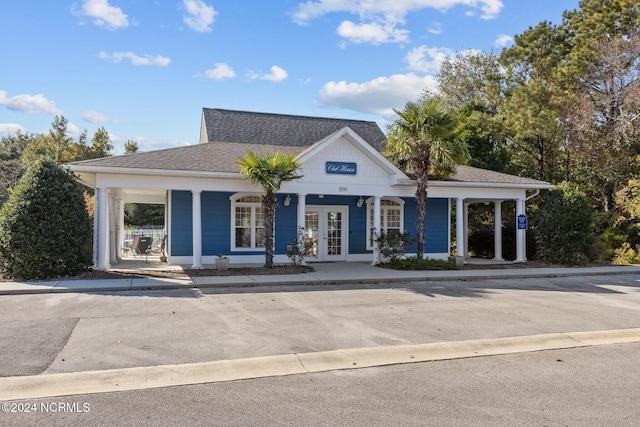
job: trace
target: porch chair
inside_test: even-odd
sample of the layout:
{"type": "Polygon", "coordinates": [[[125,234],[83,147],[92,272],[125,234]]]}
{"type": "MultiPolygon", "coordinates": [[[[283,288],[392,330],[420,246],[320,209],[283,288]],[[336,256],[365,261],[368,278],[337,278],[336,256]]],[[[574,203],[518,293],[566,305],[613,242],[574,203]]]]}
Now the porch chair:
{"type": "Polygon", "coordinates": [[[131,247],[131,251],[134,255],[134,256],[138,255],[142,255],[146,254],[150,247],[152,243],[152,237],[143,237],[139,235],[135,235],[132,242],[131,247]]]}
{"type": "Polygon", "coordinates": [[[159,246],[153,246],[148,249],[145,253],[146,254],[146,258],[145,262],[148,262],[148,258],[149,254],[159,254],[163,257],[165,255],[165,251],[167,238],[169,236],[165,235],[164,235],[159,246]]]}

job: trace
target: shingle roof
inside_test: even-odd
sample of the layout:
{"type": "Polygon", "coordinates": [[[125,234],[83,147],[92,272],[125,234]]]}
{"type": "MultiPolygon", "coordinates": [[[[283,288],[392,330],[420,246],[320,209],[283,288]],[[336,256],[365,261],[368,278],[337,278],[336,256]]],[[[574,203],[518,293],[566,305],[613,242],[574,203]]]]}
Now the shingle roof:
{"type": "Polygon", "coordinates": [[[299,154],[308,148],[336,132],[348,126],[380,152],[386,147],[386,137],[375,122],[328,118],[299,116],[203,108],[204,125],[207,132],[208,143],[169,149],[75,162],[73,165],[125,168],[220,172],[238,172],[237,159],[244,156],[248,149],[260,154],[278,150],[286,154],[299,154]]]}
{"type": "Polygon", "coordinates": [[[443,180],[444,181],[472,182],[485,183],[524,184],[548,186],[549,183],[542,181],[493,171],[469,166],[457,165],[455,174],[448,178],[443,180]]]}
{"type": "Polygon", "coordinates": [[[232,143],[217,142],[180,147],[168,149],[117,156],[75,162],[71,165],[141,169],[179,170],[184,171],[221,172],[239,172],[237,159],[244,156],[247,150],[251,150],[259,154],[264,154],[270,151],[279,151],[285,154],[300,154],[306,147],[277,146],[273,145],[230,142],[232,143]]]}
{"type": "MultiPolygon", "coordinates": [[[[348,126],[380,152],[386,146],[386,137],[374,122],[247,112],[204,108],[203,114],[209,142],[195,145],[75,162],[70,165],[88,166],[133,169],[146,169],[197,172],[215,172],[230,173],[239,172],[237,159],[244,156],[248,149],[260,154],[276,150],[286,154],[299,154],[338,131],[348,126]]],[[[468,166],[458,166],[455,174],[444,181],[454,182],[514,184],[549,186],[546,182],[516,176],[468,166]]]]}
{"type": "Polygon", "coordinates": [[[349,127],[378,151],[385,150],[387,138],[375,122],[343,119],[302,116],[203,108],[203,117],[207,133],[208,142],[232,142],[273,145],[277,146],[308,147],[339,130],[345,127],[349,127]]]}

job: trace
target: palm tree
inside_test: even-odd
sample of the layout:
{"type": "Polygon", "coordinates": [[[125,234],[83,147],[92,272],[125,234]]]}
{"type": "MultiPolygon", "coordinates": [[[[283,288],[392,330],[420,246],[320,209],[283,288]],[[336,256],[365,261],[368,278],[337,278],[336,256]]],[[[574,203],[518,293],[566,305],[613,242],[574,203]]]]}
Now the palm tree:
{"type": "Polygon", "coordinates": [[[286,155],[278,151],[272,152],[262,155],[257,154],[252,151],[247,151],[245,157],[238,159],[238,164],[240,168],[242,176],[259,185],[263,189],[262,202],[262,207],[264,215],[265,237],[265,267],[273,267],[274,241],[275,211],[277,205],[276,192],[279,191],[282,183],[295,180],[302,178],[297,172],[301,165],[295,158],[293,154],[286,155]]]}
{"type": "Polygon", "coordinates": [[[424,253],[425,239],[424,223],[426,211],[428,181],[430,177],[445,177],[455,172],[456,164],[466,162],[470,157],[466,144],[462,138],[461,128],[452,114],[448,112],[443,102],[437,98],[430,98],[417,102],[408,102],[402,111],[394,110],[398,117],[389,127],[389,137],[385,156],[402,169],[415,176],[417,187],[415,195],[417,203],[417,257],[422,258],[424,253]]]}

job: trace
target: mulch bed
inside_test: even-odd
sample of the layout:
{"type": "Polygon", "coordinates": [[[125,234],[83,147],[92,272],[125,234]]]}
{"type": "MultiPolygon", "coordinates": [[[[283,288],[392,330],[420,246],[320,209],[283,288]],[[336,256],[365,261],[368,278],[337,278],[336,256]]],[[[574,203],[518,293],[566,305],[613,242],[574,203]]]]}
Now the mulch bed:
{"type": "MultiPolygon", "coordinates": [[[[262,267],[232,267],[226,272],[221,272],[215,269],[196,269],[174,270],[143,270],[145,269],[126,271],[122,270],[108,271],[91,270],[77,275],[57,278],[47,279],[47,281],[64,280],[101,280],[120,279],[143,278],[155,277],[156,278],[184,278],[193,277],[226,276],[261,275],[272,275],[295,274],[307,273],[315,271],[312,266],[304,266],[276,265],[272,268],[262,267]]],[[[13,280],[0,278],[0,282],[12,281],[13,280]]]]}

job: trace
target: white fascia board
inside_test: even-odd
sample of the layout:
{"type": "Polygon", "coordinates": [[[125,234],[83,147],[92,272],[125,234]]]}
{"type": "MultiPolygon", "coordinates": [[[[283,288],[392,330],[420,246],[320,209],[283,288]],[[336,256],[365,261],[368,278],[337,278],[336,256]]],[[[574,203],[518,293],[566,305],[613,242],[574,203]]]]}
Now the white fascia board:
{"type": "Polygon", "coordinates": [[[200,144],[204,143],[208,143],[208,138],[206,124],[204,113],[204,109],[202,112],[201,119],[200,141],[200,144]]]}
{"type": "Polygon", "coordinates": [[[462,187],[473,188],[494,188],[517,189],[536,190],[549,189],[555,186],[551,184],[533,184],[505,183],[477,182],[444,181],[434,181],[430,180],[427,185],[430,187],[443,187],[458,188],[462,187]]]}
{"type": "Polygon", "coordinates": [[[148,169],[132,168],[110,167],[101,167],[77,165],[68,165],[68,169],[74,172],[81,173],[111,174],[116,175],[134,175],[155,176],[188,177],[209,178],[232,179],[238,179],[243,178],[239,172],[220,172],[198,171],[173,170],[161,169],[148,169]]]}

